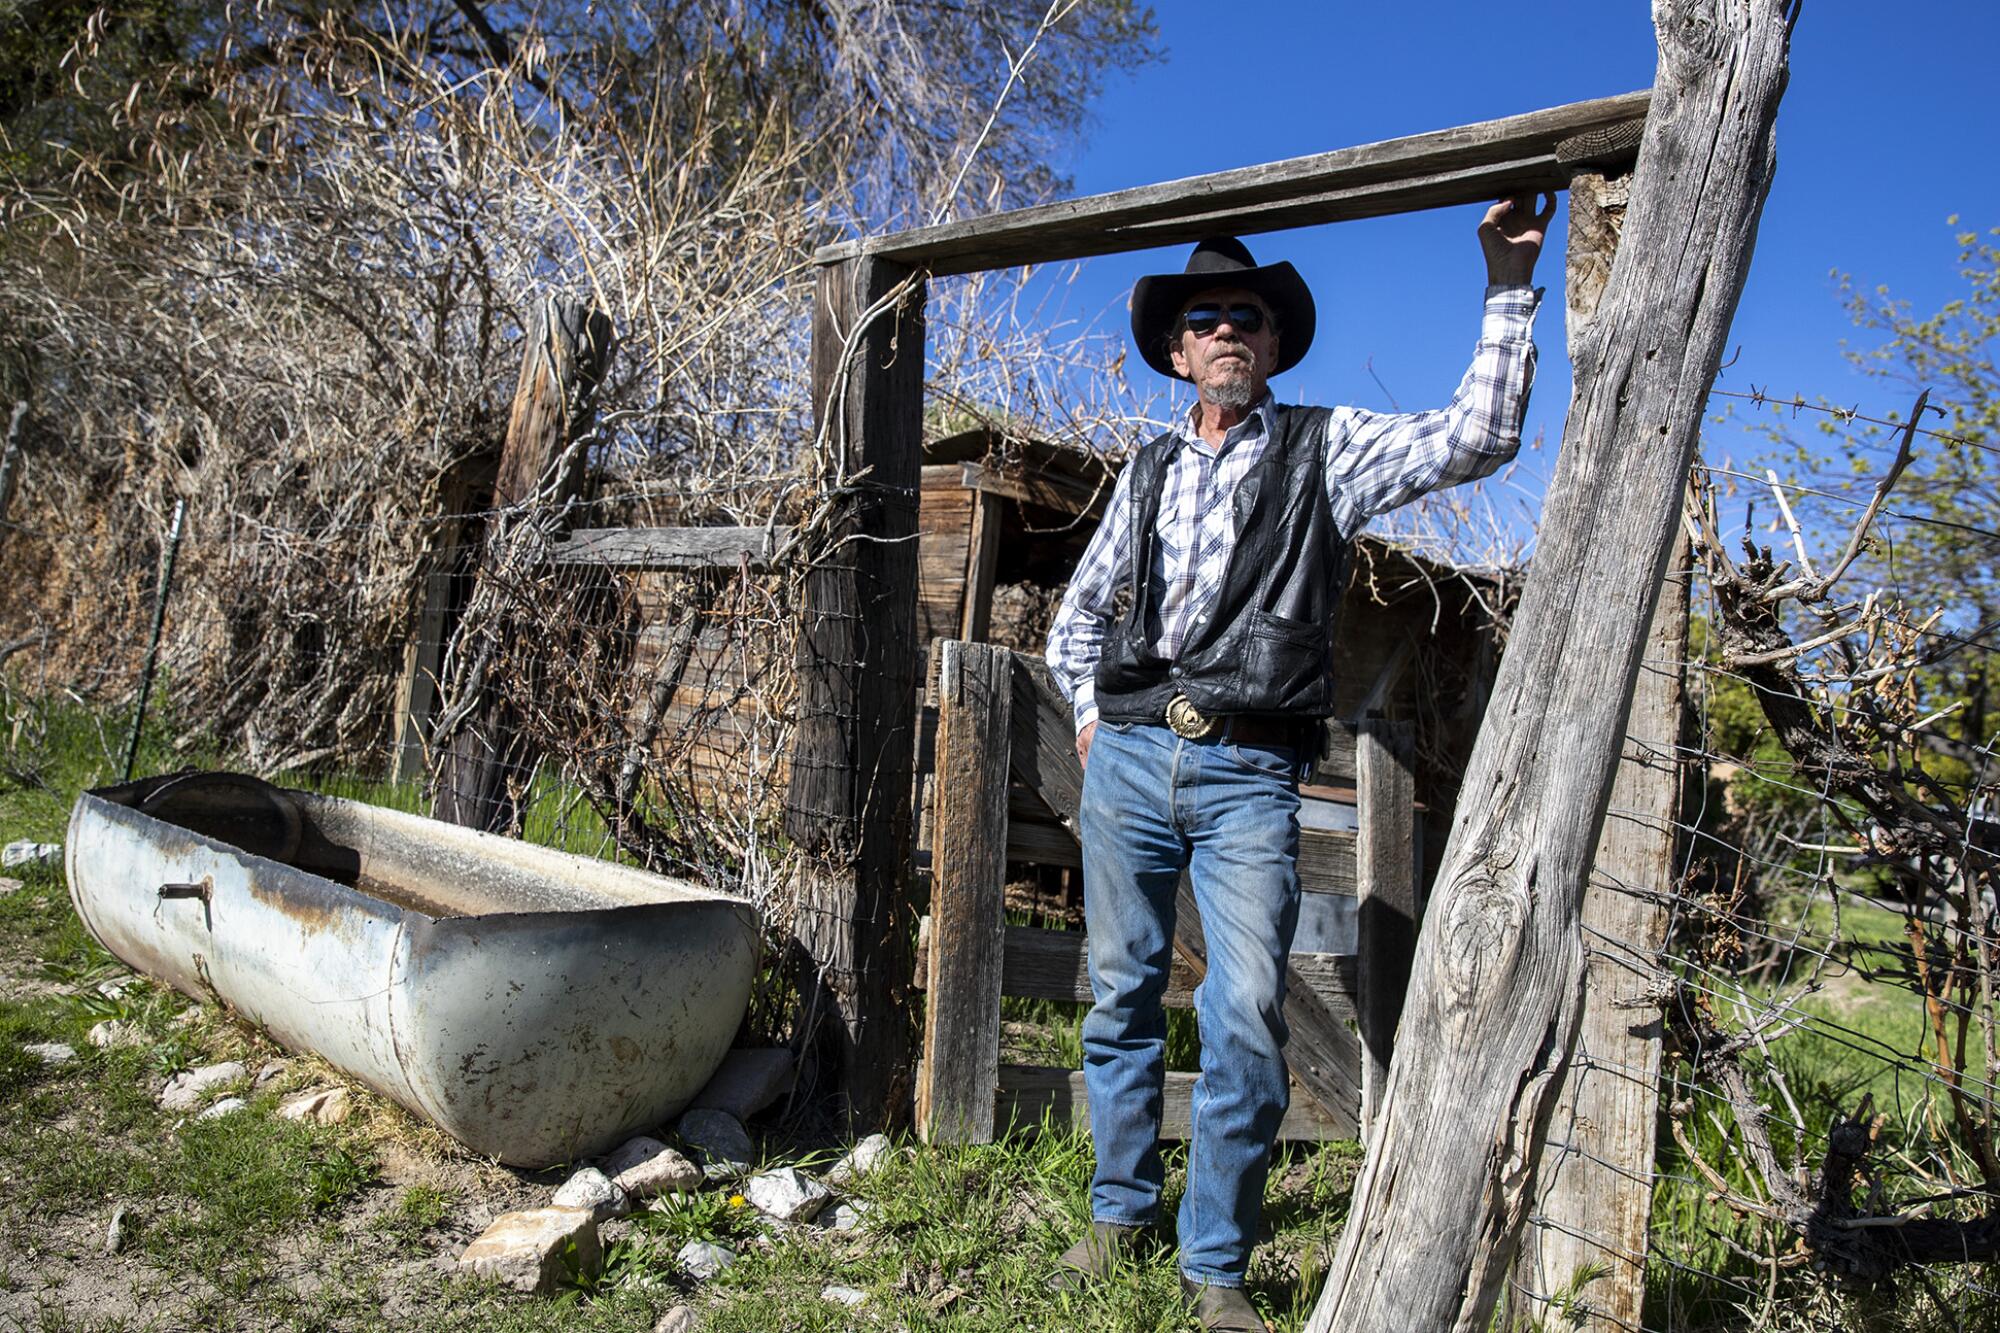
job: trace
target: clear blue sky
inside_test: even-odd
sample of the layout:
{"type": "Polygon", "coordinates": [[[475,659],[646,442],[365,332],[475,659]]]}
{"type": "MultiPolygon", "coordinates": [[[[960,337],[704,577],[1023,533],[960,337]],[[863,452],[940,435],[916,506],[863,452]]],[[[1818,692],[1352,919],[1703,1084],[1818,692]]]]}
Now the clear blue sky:
{"type": "MultiPolygon", "coordinates": [[[[1970,227],[2000,226],[2000,118],[1991,69],[2000,47],[2000,5],[1990,0],[1919,0],[1886,6],[1863,0],[1805,0],[1778,129],[1779,166],[1731,343],[1742,350],[1718,385],[1858,403],[1873,414],[1907,407],[1908,393],[1858,376],[1841,357],[1841,339],[1856,335],[1840,306],[1831,269],[1887,285],[1927,312],[1957,293],[1952,213],[1970,227]]],[[[1333,149],[1649,87],[1657,51],[1646,0],[1554,0],[1537,6],[1441,3],[1166,3],[1154,5],[1165,60],[1113,83],[1096,105],[1096,124],[1066,167],[1082,195],[1333,149]]],[[[1250,242],[1259,259],[1291,258],[1312,286],[1319,306],[1319,337],[1304,364],[1275,383],[1283,400],[1417,408],[1437,405],[1449,394],[1470,355],[1483,272],[1473,232],[1480,209],[1460,208],[1263,235],[1250,242]]],[[[1062,298],[1067,314],[1113,332],[1126,326],[1126,295],[1138,274],[1181,268],[1185,247],[1094,259],[1062,298]]],[[[1562,335],[1560,215],[1538,278],[1550,288],[1536,332],[1543,360],[1527,431],[1558,441],[1570,386],[1562,335]]],[[[1757,443],[1729,426],[1710,431],[1709,452],[1746,455],[1757,443]]]]}

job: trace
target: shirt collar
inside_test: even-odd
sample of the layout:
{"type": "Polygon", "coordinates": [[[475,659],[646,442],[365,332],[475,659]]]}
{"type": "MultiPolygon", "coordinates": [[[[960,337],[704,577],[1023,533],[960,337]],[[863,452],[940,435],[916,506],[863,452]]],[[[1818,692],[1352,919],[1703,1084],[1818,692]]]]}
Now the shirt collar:
{"type": "Polygon", "coordinates": [[[1183,443],[1220,457],[1245,439],[1268,439],[1273,428],[1274,398],[1269,388],[1244,419],[1228,430],[1220,447],[1212,449],[1198,434],[1200,404],[1198,400],[1175,424],[1175,431],[1183,443]]]}

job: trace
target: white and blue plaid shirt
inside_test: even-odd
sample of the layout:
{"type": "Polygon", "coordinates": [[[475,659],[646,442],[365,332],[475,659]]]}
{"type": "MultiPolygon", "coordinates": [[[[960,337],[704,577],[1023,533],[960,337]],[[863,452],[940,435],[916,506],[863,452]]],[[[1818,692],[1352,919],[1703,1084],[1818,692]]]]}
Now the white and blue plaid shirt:
{"type": "MultiPolygon", "coordinates": [[[[1325,480],[1333,517],[1343,539],[1354,538],[1370,519],[1433,491],[1491,474],[1516,454],[1535,364],[1532,327],[1541,292],[1524,286],[1492,286],[1486,292],[1482,329],[1472,363],[1447,408],[1420,413],[1388,414],[1337,406],[1326,423],[1325,480]]],[[[1149,626],[1154,652],[1170,662],[1202,618],[1221,584],[1237,539],[1230,497],[1264,452],[1272,436],[1274,401],[1268,393],[1216,448],[1202,441],[1196,429],[1198,404],[1174,427],[1178,440],[1162,481],[1151,572],[1157,623],[1149,626]]],[[[1133,501],[1129,467],[1120,474],[1102,521],[1078,565],[1051,629],[1047,660],[1073,706],[1078,732],[1097,719],[1093,679],[1122,575],[1130,560],[1133,501]]]]}

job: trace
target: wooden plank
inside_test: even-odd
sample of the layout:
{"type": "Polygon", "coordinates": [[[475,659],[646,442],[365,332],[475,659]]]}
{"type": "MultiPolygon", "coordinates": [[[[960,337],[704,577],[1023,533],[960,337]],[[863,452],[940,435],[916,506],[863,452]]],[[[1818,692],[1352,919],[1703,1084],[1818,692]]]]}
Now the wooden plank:
{"type": "Polygon", "coordinates": [[[1113,479],[1109,474],[1100,488],[1056,473],[1031,473],[1018,476],[1005,474],[977,463],[960,464],[962,485],[984,495],[1003,497],[1073,515],[1095,516],[1101,514],[1111,492],[1113,479]]]}
{"type": "MultiPolygon", "coordinates": [[[[1009,924],[1005,929],[1001,990],[1007,996],[1084,1003],[1093,1000],[1087,969],[1087,936],[1081,931],[1009,924]]],[[[1354,956],[1325,953],[1293,953],[1291,961],[1295,974],[1324,998],[1330,1010],[1344,1021],[1353,1020],[1354,956]]],[[[1183,961],[1176,959],[1162,1003],[1169,1008],[1192,1008],[1192,992],[1199,979],[1183,961]]],[[[916,978],[927,987],[926,946],[929,916],[920,925],[916,978]]]]}
{"type": "MultiPolygon", "coordinates": [[[[996,1119],[997,1125],[1031,1128],[1047,1119],[1056,1125],[1084,1129],[1088,1127],[1088,1099],[1082,1072],[1040,1066],[1002,1065],[999,1069],[999,1092],[996,1119]]],[[[1310,1098],[1294,1097],[1276,1135],[1283,1141],[1319,1141],[1352,1137],[1352,1120],[1326,1115],[1310,1098]]],[[[1191,1096],[1197,1075],[1170,1071],[1165,1076],[1160,1137],[1167,1139],[1185,1139],[1189,1136],[1191,1096]]]]}
{"type": "Polygon", "coordinates": [[[1573,355],[1572,401],[1530,568],[1425,918],[1395,1062],[1342,1235],[1307,1333],[1486,1329],[1534,1203],[1535,1172],[1582,1015],[1585,973],[1580,914],[1660,584],[1677,531],[1688,471],[1738,301],[1775,163],[1774,125],[1786,80],[1792,5],[1784,0],[1660,0],[1654,7],[1658,89],[1635,171],[1621,249],[1602,302],[1573,355]]]}
{"type": "Polygon", "coordinates": [[[1667,927],[1667,904],[1675,884],[1680,732],[1687,646],[1689,576],[1684,530],[1654,616],[1592,877],[1583,901],[1582,926],[1589,948],[1582,1026],[1544,1146],[1535,1221],[1526,1234],[1514,1280],[1532,1317],[1554,1320],[1548,1294],[1568,1287],[1587,1265],[1609,1269],[1584,1289],[1593,1331],[1637,1327],[1642,1317],[1663,1036],[1660,1015],[1620,1005],[1647,992],[1659,977],[1667,927]]]}
{"type": "Polygon", "coordinates": [[[575,530],[551,548],[550,561],[560,565],[594,565],[648,571],[734,570],[747,566],[753,573],[771,570],[775,554],[791,538],[790,527],[736,526],[732,527],[647,527],[575,530]]]}
{"type": "Polygon", "coordinates": [[[841,489],[823,537],[808,552],[797,663],[799,696],[786,810],[786,832],[817,861],[800,907],[798,935],[813,972],[801,994],[800,1027],[825,1024],[814,1039],[825,1038],[851,1133],[866,1132],[907,1114],[915,1031],[898,995],[909,973],[910,936],[919,911],[910,882],[911,767],[915,732],[918,485],[921,456],[924,346],[923,289],[903,266],[868,258],[821,269],[813,320],[813,404],[821,433],[838,447],[828,467],[852,480],[841,489]]]}
{"type": "Polygon", "coordinates": [[[1372,718],[1361,725],[1359,738],[1357,878],[1358,890],[1357,950],[1358,960],[1356,1009],[1363,1054],[1362,1133],[1380,1102],[1388,1074],[1418,932],[1414,810],[1414,729],[1408,724],[1372,718]]]}
{"type": "Polygon", "coordinates": [[[1314,765],[1313,776],[1317,783],[1338,786],[1353,782],[1358,772],[1357,746],[1355,724],[1343,720],[1329,719],[1324,726],[1321,755],[1314,765]]]}
{"type": "Polygon", "coordinates": [[[1003,519],[1000,496],[981,492],[974,503],[966,559],[960,638],[969,642],[982,642],[989,630],[1003,519]]]}
{"type": "Polygon", "coordinates": [[[1645,119],[1651,94],[1642,91],[1346,149],[826,246],[814,255],[821,265],[842,262],[864,253],[923,268],[936,276],[1190,242],[1219,233],[1244,234],[1491,199],[1505,193],[1561,188],[1568,178],[1556,151],[1563,141],[1645,119]]]}
{"type": "Polygon", "coordinates": [[[937,784],[923,1054],[924,1078],[918,1088],[916,1115],[920,1136],[932,1143],[989,1142],[994,1134],[994,1092],[997,1082],[1004,933],[1005,840],[1012,666],[1004,649],[952,641],[943,645],[938,679],[937,784]]]}
{"type": "Polygon", "coordinates": [[[1074,714],[1057,687],[1047,663],[1038,657],[1016,654],[1014,681],[1013,771],[1074,834],[1082,787],[1082,767],[1076,756],[1074,714]]]}
{"type": "MultiPolygon", "coordinates": [[[[581,492],[587,451],[566,448],[592,421],[595,389],[608,366],[614,335],[608,315],[583,303],[549,295],[538,303],[524,352],[494,488],[495,510],[545,503],[556,509],[581,492]]],[[[471,683],[483,678],[485,665],[502,647],[495,637],[512,631],[504,613],[515,571],[496,567],[518,548],[510,539],[516,525],[536,521],[533,514],[501,514],[487,524],[482,571],[470,603],[493,613],[467,615],[474,642],[459,642],[454,655],[473,667],[459,676],[468,682],[467,697],[450,701],[450,735],[435,739],[439,755],[432,799],[434,818],[490,832],[519,831],[526,775],[535,763],[517,717],[497,692],[471,683]]]]}

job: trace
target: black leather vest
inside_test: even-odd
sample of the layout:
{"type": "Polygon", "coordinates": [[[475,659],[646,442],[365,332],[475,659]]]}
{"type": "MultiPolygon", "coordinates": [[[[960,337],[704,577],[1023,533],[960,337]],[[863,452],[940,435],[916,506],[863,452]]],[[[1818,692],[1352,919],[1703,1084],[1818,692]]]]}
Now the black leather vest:
{"type": "Polygon", "coordinates": [[[1131,592],[1129,607],[1107,634],[1095,676],[1099,715],[1114,721],[1160,721],[1173,694],[1184,694],[1203,714],[1280,714],[1304,720],[1333,713],[1332,641],[1351,562],[1351,546],[1337,532],[1326,493],[1323,448],[1328,409],[1275,406],[1274,438],[1232,495],[1238,540],[1205,621],[1194,626],[1175,661],[1154,654],[1148,626],[1156,621],[1151,573],[1158,515],[1167,463],[1180,442],[1171,432],[1145,446],[1131,464],[1131,564],[1124,574],[1131,592]]]}

